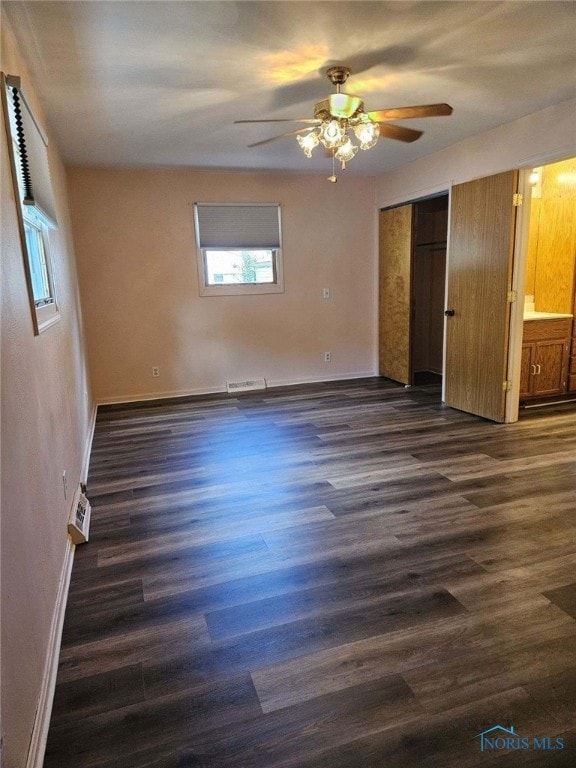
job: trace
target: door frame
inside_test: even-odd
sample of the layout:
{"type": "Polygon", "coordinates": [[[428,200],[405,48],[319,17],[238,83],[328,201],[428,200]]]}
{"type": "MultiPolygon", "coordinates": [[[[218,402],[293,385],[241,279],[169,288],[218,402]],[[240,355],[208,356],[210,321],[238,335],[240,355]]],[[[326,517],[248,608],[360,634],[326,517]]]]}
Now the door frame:
{"type": "Polygon", "coordinates": [[[511,290],[516,292],[516,301],[512,302],[511,307],[509,331],[507,380],[511,382],[511,389],[506,393],[505,402],[505,416],[504,423],[513,423],[519,420],[519,411],[523,326],[525,285],[528,255],[528,244],[531,202],[531,187],[529,183],[529,176],[532,168],[519,168],[518,189],[522,197],[522,205],[518,207],[516,214],[511,290]]]}
{"type": "Polygon", "coordinates": [[[514,253],[513,260],[512,290],[516,291],[517,299],[511,306],[511,311],[508,356],[508,370],[507,379],[512,382],[512,389],[506,394],[505,407],[505,423],[512,423],[519,420],[519,398],[521,367],[525,284],[528,256],[528,240],[531,206],[531,187],[529,177],[534,167],[549,165],[575,157],[575,150],[566,148],[555,152],[523,159],[518,165],[519,175],[518,189],[523,196],[523,203],[517,210],[514,253]]]}
{"type": "MultiPolygon", "coordinates": [[[[449,254],[450,221],[452,184],[447,188],[443,185],[439,188],[430,188],[428,194],[393,203],[377,208],[377,230],[376,291],[376,336],[377,340],[376,359],[376,367],[379,372],[380,366],[380,292],[379,288],[380,280],[380,213],[409,205],[414,206],[421,202],[440,197],[447,197],[448,211],[446,241],[446,268],[444,290],[444,309],[446,309],[446,301],[448,285],[449,267],[448,263],[449,254]]],[[[410,322],[409,345],[409,369],[410,383],[403,385],[408,388],[413,385],[412,358],[412,338],[413,330],[412,315],[413,287],[411,283],[410,288],[410,322]]],[[[445,373],[446,361],[446,317],[444,317],[443,330],[442,361],[442,381],[441,398],[444,402],[445,373]]],[[[411,246],[410,268],[411,282],[414,260],[414,242],[411,246]]]]}

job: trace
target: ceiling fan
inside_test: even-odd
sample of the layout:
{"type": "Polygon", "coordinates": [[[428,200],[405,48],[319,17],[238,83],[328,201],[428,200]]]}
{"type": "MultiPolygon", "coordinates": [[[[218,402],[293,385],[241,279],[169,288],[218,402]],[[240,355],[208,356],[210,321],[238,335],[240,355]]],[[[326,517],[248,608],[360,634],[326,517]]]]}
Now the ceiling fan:
{"type": "Polygon", "coordinates": [[[259,146],[292,135],[297,135],[297,141],[307,157],[311,157],[313,148],[321,144],[329,151],[333,161],[332,176],[328,177],[331,182],[337,182],[334,170],[335,161],[339,160],[344,171],[347,161],[352,159],[359,149],[366,150],[374,146],[380,136],[404,142],[413,142],[422,135],[422,131],[412,129],[390,123],[389,120],[419,118],[450,115],[453,111],[451,106],[444,103],[394,108],[365,112],[363,100],[358,96],[341,92],[341,86],[347,81],[351,70],[346,66],[331,66],[326,72],[326,76],[336,88],[336,92],[315,104],[313,118],[293,118],[237,120],[236,124],[249,123],[288,122],[305,124],[305,127],[295,129],[267,139],[250,144],[249,147],[259,146]],[[354,144],[351,139],[354,135],[360,144],[354,144]]]}

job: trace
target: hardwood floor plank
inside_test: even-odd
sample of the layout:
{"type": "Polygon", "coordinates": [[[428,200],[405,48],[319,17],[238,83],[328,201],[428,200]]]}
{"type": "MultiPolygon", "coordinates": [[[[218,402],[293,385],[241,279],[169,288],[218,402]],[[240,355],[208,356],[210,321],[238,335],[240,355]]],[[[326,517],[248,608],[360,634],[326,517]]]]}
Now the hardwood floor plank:
{"type": "Polygon", "coordinates": [[[460,463],[456,464],[452,461],[452,465],[444,470],[439,468],[438,471],[449,479],[454,481],[474,479],[508,473],[538,470],[542,468],[557,467],[562,464],[566,464],[574,468],[576,464],[574,457],[574,451],[558,451],[531,456],[518,458],[497,460],[493,459],[484,466],[471,463],[467,466],[460,463]]]}
{"type": "Polygon", "coordinates": [[[421,462],[414,459],[410,462],[390,468],[386,467],[357,474],[348,474],[342,473],[337,477],[328,479],[335,488],[351,488],[368,485],[380,482],[393,481],[397,478],[405,479],[423,477],[421,478],[432,477],[436,474],[440,474],[450,480],[455,480],[472,477],[496,474],[501,468],[502,463],[497,460],[483,454],[467,454],[467,455],[440,461],[421,462]]]}
{"type": "Polygon", "coordinates": [[[146,701],[119,708],[114,711],[88,717],[83,720],[81,729],[74,721],[54,727],[50,734],[44,768],[85,768],[89,766],[116,765],[134,765],[130,757],[143,746],[143,735],[148,746],[157,749],[192,738],[207,729],[222,726],[229,727],[234,721],[257,716],[261,713],[249,676],[245,675],[232,679],[210,683],[191,691],[151,701],[146,701]],[[86,749],[86,744],[92,744],[91,750],[86,749]]]}
{"type": "Polygon", "coordinates": [[[485,657],[496,647],[504,651],[509,648],[516,648],[523,640],[529,644],[544,636],[551,640],[567,637],[574,640],[576,636],[576,627],[560,610],[537,601],[519,606],[505,606],[453,616],[438,622],[432,622],[365,639],[253,671],[252,677],[264,711],[271,711],[375,678],[396,672],[405,675],[407,671],[431,664],[448,665],[463,657],[472,667],[474,659],[481,671],[485,657]]]}
{"type": "Polygon", "coordinates": [[[254,556],[261,552],[265,552],[267,548],[263,538],[259,535],[235,538],[221,542],[204,544],[196,542],[194,536],[190,534],[179,539],[173,536],[166,537],[160,532],[158,545],[155,547],[155,539],[147,541],[134,540],[125,544],[108,546],[105,542],[98,552],[98,567],[104,568],[116,565],[126,565],[132,562],[145,561],[149,558],[161,560],[175,552],[183,551],[190,560],[195,562],[208,563],[226,558],[232,558],[244,555],[254,556]]]}
{"type": "Polygon", "coordinates": [[[186,618],[129,632],[82,643],[69,642],[66,636],[60,654],[58,677],[58,683],[63,683],[132,665],[139,664],[159,658],[169,658],[176,657],[191,647],[198,649],[206,647],[210,644],[210,639],[204,619],[196,617],[186,618]]]}
{"type": "MultiPolygon", "coordinates": [[[[356,627],[363,623],[364,614],[394,616],[394,622],[384,631],[394,631],[396,622],[405,613],[423,613],[428,609],[421,601],[422,597],[440,603],[447,598],[440,588],[425,597],[422,590],[412,587],[402,590],[397,589],[391,594],[385,581],[365,581],[336,583],[283,596],[277,596],[236,607],[206,613],[205,617],[211,637],[215,640],[241,636],[262,629],[276,627],[319,617],[337,622],[344,614],[347,620],[351,615],[356,617],[356,627]]],[[[454,610],[461,610],[461,605],[454,603],[454,610]]]]}
{"type": "Polygon", "coordinates": [[[304,656],[359,639],[391,632],[401,627],[407,627],[417,623],[425,615],[430,621],[440,618],[448,618],[465,610],[450,594],[442,590],[381,600],[369,612],[355,606],[349,610],[333,614],[328,613],[300,619],[217,641],[201,650],[184,650],[177,657],[144,664],[144,679],[148,690],[153,690],[155,696],[197,685],[201,682],[224,675],[250,671],[260,667],[304,656]]]}
{"type": "Polygon", "coordinates": [[[549,600],[571,616],[576,619],[576,582],[573,582],[561,587],[547,591],[544,594],[549,600]]]}
{"type": "Polygon", "coordinates": [[[53,706],[55,712],[51,725],[58,727],[72,721],[78,723],[77,728],[81,730],[80,720],[103,712],[116,710],[132,704],[144,701],[145,697],[141,663],[83,677],[73,681],[60,683],[56,686],[53,706]]]}
{"type": "Polygon", "coordinates": [[[441,713],[414,719],[409,726],[385,729],[335,748],[327,745],[323,752],[300,764],[304,768],[348,768],[355,765],[364,768],[381,768],[386,765],[395,768],[412,768],[417,765],[426,768],[469,768],[486,762],[486,754],[480,754],[478,743],[473,741],[475,736],[494,725],[494,712],[499,712],[498,716],[501,721],[514,724],[516,732],[524,736],[547,734],[550,727],[550,715],[535,710],[533,701],[523,689],[517,688],[441,713]]]}
{"type": "MultiPolygon", "coordinates": [[[[529,694],[543,709],[551,713],[553,718],[564,729],[574,730],[576,726],[576,665],[574,661],[575,649],[575,642],[565,648],[558,649],[569,654],[568,659],[563,659],[555,664],[548,664],[544,669],[540,679],[531,679],[523,687],[529,694]],[[562,673],[552,674],[558,668],[562,668],[562,673]],[[567,664],[571,667],[566,668],[567,664]]],[[[576,745],[576,739],[569,744],[573,750],[576,745]]]]}
{"type": "Polygon", "coordinates": [[[278,530],[292,529],[297,526],[334,519],[333,513],[324,506],[269,513],[267,509],[257,509],[250,517],[237,515],[235,506],[217,516],[213,514],[204,518],[193,510],[183,513],[172,519],[163,528],[168,531],[159,535],[158,530],[162,522],[157,516],[147,518],[143,521],[132,522],[130,536],[139,540],[135,543],[125,543],[126,533],[124,528],[105,533],[100,551],[99,564],[114,563],[120,561],[125,562],[132,556],[139,558],[144,556],[148,553],[155,554],[174,551],[194,545],[203,545],[237,539],[244,539],[248,536],[278,530]]]}
{"type": "MultiPolygon", "coordinates": [[[[483,698],[521,685],[531,692],[531,686],[526,684],[540,683],[542,678],[556,677],[558,670],[576,669],[576,636],[572,635],[541,642],[546,637],[546,627],[542,627],[538,642],[523,646],[516,645],[513,649],[508,645],[505,650],[496,646],[483,654],[482,665],[475,664],[472,656],[463,657],[452,663],[448,662],[427,664],[403,673],[404,678],[426,711],[437,712],[453,708],[467,702],[483,698]]],[[[563,725],[573,727],[576,723],[565,721],[563,725]]],[[[574,674],[567,679],[574,681],[574,674]]],[[[542,688],[546,691],[546,680],[542,688]]],[[[564,689],[566,697],[569,688],[564,689]]],[[[564,708],[566,715],[570,708],[564,708]]]]}
{"type": "MultiPolygon", "coordinates": [[[[422,713],[412,693],[400,676],[391,675],[301,704],[281,712],[272,712],[258,718],[233,724],[229,727],[206,732],[193,739],[193,746],[183,749],[183,765],[224,766],[249,766],[271,768],[288,764],[295,765],[307,762],[310,756],[323,750],[327,744],[342,744],[353,738],[393,724],[408,722],[422,713]]],[[[173,758],[169,753],[161,756],[157,749],[154,754],[138,754],[138,765],[171,766],[173,758]]]]}

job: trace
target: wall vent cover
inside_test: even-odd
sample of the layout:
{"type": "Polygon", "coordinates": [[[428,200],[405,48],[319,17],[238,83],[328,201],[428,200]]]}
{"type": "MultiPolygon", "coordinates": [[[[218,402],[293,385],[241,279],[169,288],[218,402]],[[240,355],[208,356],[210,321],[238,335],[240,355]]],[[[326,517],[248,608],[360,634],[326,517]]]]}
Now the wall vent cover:
{"type": "Polygon", "coordinates": [[[264,378],[241,381],[226,381],[226,388],[228,393],[233,393],[241,391],[259,390],[266,389],[266,382],[264,378]]]}
{"type": "Polygon", "coordinates": [[[91,506],[87,498],[82,492],[78,491],[73,507],[71,516],[68,525],[68,531],[75,545],[87,542],[89,535],[89,529],[91,510],[91,506]]]}

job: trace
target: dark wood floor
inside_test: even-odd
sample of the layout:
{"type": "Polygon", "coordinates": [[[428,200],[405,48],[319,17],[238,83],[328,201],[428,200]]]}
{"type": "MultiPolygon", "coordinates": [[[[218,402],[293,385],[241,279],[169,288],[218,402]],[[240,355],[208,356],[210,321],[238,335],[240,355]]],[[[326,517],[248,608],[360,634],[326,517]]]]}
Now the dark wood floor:
{"type": "Polygon", "coordinates": [[[99,409],[88,484],[93,510],[90,542],[76,550],[45,768],[443,768],[444,766],[576,766],[576,413],[573,403],[526,413],[516,425],[501,426],[441,406],[437,386],[403,389],[382,378],[256,392],[242,397],[213,396],[99,409]],[[564,738],[565,750],[481,751],[477,734],[496,725],[514,729],[520,738],[564,738]]]}

